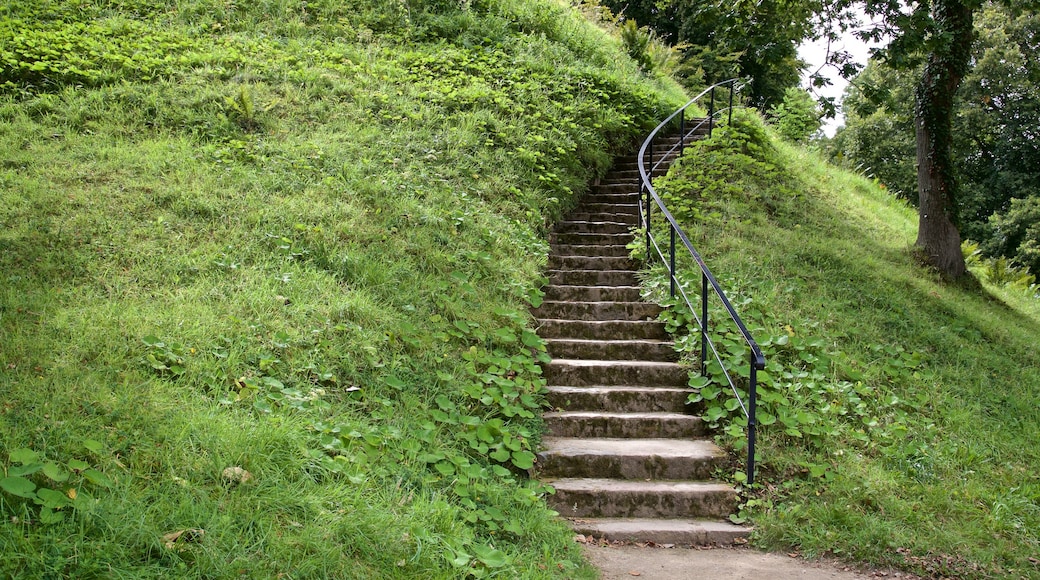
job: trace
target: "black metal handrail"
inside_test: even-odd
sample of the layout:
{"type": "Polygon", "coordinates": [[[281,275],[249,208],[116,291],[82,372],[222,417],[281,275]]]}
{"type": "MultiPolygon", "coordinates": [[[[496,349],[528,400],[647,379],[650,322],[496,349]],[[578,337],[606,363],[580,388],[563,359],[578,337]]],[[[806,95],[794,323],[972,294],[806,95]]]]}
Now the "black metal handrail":
{"type": "Polygon", "coordinates": [[[684,232],[653,187],[653,173],[669,160],[670,156],[683,154],[686,140],[700,133],[701,128],[707,123],[709,137],[714,129],[716,117],[728,112],[728,122],[732,121],[733,97],[738,88],[738,79],[733,79],[711,86],[685,104],[657,126],[642,144],[637,158],[641,182],[641,195],[646,194],[640,205],[640,225],[646,230],[647,260],[651,259],[652,248],[668,268],[670,280],[670,296],[675,299],[677,289],[701,329],[701,376],[707,375],[707,358],[709,349],[722,369],[730,386],[748,421],[747,482],[754,483],[755,465],[756,412],[757,371],[765,369],[765,358],[760,348],[735,310],[701,256],[695,249],[684,232]],[[746,404],[742,398],[731,375],[708,333],[708,312],[709,286],[719,299],[748,346],[750,367],[748,396],[746,404]],[[702,274],[700,317],[677,277],[676,258],[677,237],[699,266],[702,274]],[[679,122],[679,138],[677,143],[661,154],[656,164],[654,160],[654,141],[678,116],[679,122]],[[668,222],[669,232],[668,257],[665,256],[653,235],[651,218],[653,205],[657,206],[659,214],[668,222]],[[707,95],[711,97],[707,117],[698,121],[692,129],[687,127],[686,110],[707,95]],[[716,91],[728,87],[728,106],[715,111],[716,91]],[[646,163],[649,157],[649,172],[646,163]]]}

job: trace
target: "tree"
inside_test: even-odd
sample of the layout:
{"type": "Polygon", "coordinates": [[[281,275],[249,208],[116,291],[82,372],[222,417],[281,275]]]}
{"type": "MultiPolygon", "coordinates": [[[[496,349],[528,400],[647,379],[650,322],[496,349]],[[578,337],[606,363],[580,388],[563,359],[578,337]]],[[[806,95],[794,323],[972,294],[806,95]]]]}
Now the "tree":
{"type": "Polygon", "coordinates": [[[790,87],[785,92],[783,102],[771,108],[769,112],[770,120],[782,138],[792,143],[803,144],[820,133],[821,121],[822,116],[817,103],[807,91],[798,87],[790,87]]]}

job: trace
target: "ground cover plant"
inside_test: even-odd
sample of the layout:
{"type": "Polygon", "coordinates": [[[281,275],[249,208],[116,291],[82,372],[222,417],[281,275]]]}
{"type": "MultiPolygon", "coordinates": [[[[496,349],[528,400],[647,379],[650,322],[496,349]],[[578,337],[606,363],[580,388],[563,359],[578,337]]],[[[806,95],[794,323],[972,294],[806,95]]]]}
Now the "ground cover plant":
{"type": "Polygon", "coordinates": [[[525,478],[539,434],[544,346],[529,327],[528,307],[539,302],[546,228],[607,165],[613,152],[629,145],[683,98],[674,85],[646,77],[612,37],[557,2],[383,0],[238,3],[203,0],[58,0],[7,4],[0,8],[0,481],[0,575],[18,577],[374,577],[591,576],[568,532],[540,498],[547,491],[525,478]]]}
{"type": "MultiPolygon", "coordinates": [[[[897,567],[932,577],[1035,577],[1040,574],[1036,557],[1040,539],[1040,482],[1035,475],[1040,456],[1035,443],[1040,435],[1040,353],[1040,304],[1035,287],[986,273],[994,265],[975,260],[977,282],[952,285],[915,261],[912,245],[916,234],[914,211],[872,180],[831,168],[815,154],[781,143],[754,114],[745,114],[701,143],[658,186],[763,346],[768,363],[759,392],[760,472],[735,520],[754,522],[753,545],[897,567]]],[[[705,418],[720,428],[719,439],[742,455],[746,425],[728,386],[722,387],[717,366],[708,366],[709,380],[692,379],[705,418]]],[[[715,328],[724,358],[746,376],[746,345],[724,324],[715,328]]],[[[679,333],[692,328],[691,316],[676,306],[662,316],[679,333]]],[[[668,289],[662,271],[652,271],[647,282],[648,292],[658,297],[668,289]]],[[[679,346],[696,357],[699,338],[679,338],[679,346]]],[[[743,482],[742,463],[733,463],[736,482],[743,482]]]]}

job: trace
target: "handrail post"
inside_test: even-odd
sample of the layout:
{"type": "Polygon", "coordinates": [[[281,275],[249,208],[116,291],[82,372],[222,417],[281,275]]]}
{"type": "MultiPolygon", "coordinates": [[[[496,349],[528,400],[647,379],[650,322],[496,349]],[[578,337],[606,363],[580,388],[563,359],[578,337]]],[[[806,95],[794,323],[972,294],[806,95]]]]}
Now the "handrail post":
{"type": "Polygon", "coordinates": [[[702,271],[701,308],[701,375],[707,377],[708,373],[706,367],[708,344],[708,338],[707,334],[708,324],[708,307],[707,303],[708,297],[708,279],[707,274],[702,271]]]}
{"type": "Polygon", "coordinates": [[[715,95],[715,87],[713,86],[710,92],[710,101],[708,117],[708,127],[709,125],[708,135],[710,138],[713,134],[714,124],[715,95]]]}
{"type": "Polygon", "coordinates": [[[680,114],[679,151],[679,155],[682,156],[684,152],[685,134],[686,134],[685,127],[685,108],[681,110],[680,114]]]}
{"type": "Polygon", "coordinates": [[[752,350],[750,354],[750,370],[748,416],[748,458],[747,465],[748,485],[754,484],[755,466],[755,447],[757,423],[756,418],[757,380],[757,364],[755,358],[755,354],[752,350]]]}
{"type": "Polygon", "coordinates": [[[674,225],[670,225],[670,247],[669,262],[670,284],[670,297],[674,298],[676,294],[676,278],[677,274],[676,267],[676,229],[674,225]]]}
{"type": "Polygon", "coordinates": [[[728,124],[732,125],[733,103],[733,98],[735,90],[735,85],[736,81],[734,79],[730,84],[729,98],[728,113],[728,124]]]}

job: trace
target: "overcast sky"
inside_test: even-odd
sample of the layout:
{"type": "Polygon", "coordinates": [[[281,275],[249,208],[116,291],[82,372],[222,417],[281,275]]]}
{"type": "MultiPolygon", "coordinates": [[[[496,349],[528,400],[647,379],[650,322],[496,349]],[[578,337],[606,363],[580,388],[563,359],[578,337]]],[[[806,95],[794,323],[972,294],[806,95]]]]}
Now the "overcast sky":
{"type": "MultiPolygon", "coordinates": [[[[808,77],[820,67],[826,57],[826,40],[815,42],[805,42],[799,48],[799,56],[810,64],[803,76],[803,86],[809,87],[808,77]]],[[[832,51],[844,50],[849,52],[858,64],[866,65],[869,55],[869,48],[876,45],[868,45],[856,38],[851,32],[847,32],[842,39],[832,46],[832,51]]],[[[832,85],[815,89],[816,93],[828,97],[834,97],[836,103],[840,103],[843,92],[848,83],[837,72],[832,66],[824,69],[821,73],[832,81],[832,85]]],[[[837,128],[843,124],[843,119],[839,110],[837,118],[825,120],[824,131],[828,136],[833,136],[837,128]]]]}

